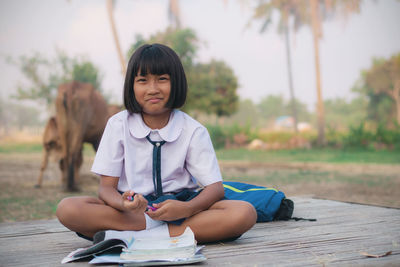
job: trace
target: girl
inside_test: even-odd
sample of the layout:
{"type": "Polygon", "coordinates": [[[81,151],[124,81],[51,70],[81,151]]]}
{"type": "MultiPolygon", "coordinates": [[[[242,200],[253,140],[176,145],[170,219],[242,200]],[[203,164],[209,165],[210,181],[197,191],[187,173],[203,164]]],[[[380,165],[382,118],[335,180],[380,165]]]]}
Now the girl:
{"type": "Polygon", "coordinates": [[[197,241],[201,243],[236,238],[252,227],[256,221],[256,212],[252,205],[243,201],[223,200],[224,194],[221,175],[214,150],[206,128],[186,114],[176,109],[184,106],[187,90],[187,81],[180,59],[174,51],[168,47],[160,44],[144,45],[137,49],[130,59],[124,86],[124,104],[126,109],[110,118],[105,129],[91,170],[101,176],[98,197],[72,197],[63,199],[58,205],[57,216],[61,223],[73,231],[90,238],[97,232],[105,230],[129,230],[158,235],[176,236],[182,234],[187,226],[191,227],[197,241]]]}

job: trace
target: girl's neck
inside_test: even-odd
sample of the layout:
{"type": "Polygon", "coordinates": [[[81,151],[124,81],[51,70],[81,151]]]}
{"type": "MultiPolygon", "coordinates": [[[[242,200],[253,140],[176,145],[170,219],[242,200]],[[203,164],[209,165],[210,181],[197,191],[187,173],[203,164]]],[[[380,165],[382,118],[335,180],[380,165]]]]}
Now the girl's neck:
{"type": "Polygon", "coordinates": [[[168,123],[172,110],[167,111],[169,112],[164,112],[161,114],[153,115],[147,114],[142,112],[141,114],[144,122],[149,128],[154,129],[161,129],[165,127],[168,123]]]}

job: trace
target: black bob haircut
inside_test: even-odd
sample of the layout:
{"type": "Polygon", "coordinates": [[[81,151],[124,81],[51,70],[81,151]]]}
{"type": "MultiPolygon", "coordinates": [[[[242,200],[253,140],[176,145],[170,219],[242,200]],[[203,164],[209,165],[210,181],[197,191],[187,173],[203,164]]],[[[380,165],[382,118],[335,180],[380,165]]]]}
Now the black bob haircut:
{"type": "Polygon", "coordinates": [[[134,79],[139,74],[143,76],[150,74],[156,75],[169,74],[171,83],[171,90],[168,102],[166,103],[166,107],[173,109],[182,107],[186,101],[187,91],[187,80],[181,61],[176,53],[170,48],[164,45],[155,43],[157,44],[146,44],[140,47],[134,52],[129,61],[124,86],[124,104],[129,113],[140,113],[142,110],[135,97],[134,92],[134,79]]]}

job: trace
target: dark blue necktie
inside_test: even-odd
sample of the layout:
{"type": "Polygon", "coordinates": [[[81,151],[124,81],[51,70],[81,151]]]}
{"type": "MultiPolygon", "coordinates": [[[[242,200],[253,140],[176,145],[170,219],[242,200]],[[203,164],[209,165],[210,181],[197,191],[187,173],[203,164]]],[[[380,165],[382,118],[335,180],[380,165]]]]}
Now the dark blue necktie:
{"type": "Polygon", "coordinates": [[[151,140],[149,136],[146,136],[146,138],[153,146],[153,157],[152,170],[153,180],[154,190],[157,197],[159,197],[163,195],[162,185],[161,178],[161,146],[167,141],[159,141],[155,142],[151,140]]]}

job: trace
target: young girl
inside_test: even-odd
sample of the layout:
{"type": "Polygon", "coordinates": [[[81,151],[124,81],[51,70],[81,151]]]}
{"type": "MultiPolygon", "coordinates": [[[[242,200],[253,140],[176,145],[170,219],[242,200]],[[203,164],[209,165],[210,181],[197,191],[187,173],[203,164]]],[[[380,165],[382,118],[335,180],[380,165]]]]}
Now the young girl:
{"type": "Polygon", "coordinates": [[[187,226],[191,227],[197,241],[201,243],[236,238],[251,228],[256,222],[256,212],[252,205],[243,201],[223,200],[224,194],[221,175],[214,150],[206,128],[186,114],[176,109],[184,105],[187,92],[187,80],[180,59],[174,51],[168,47],[160,44],[144,45],[137,49],[130,59],[124,86],[124,102],[126,109],[110,118],[106,127],[91,170],[101,176],[98,197],[72,197],[63,199],[59,204],[57,210],[57,217],[66,227],[86,237],[92,238],[96,232],[107,230],[129,230],[144,233],[153,231],[153,235],[163,235],[176,236],[182,234],[187,226]]]}

